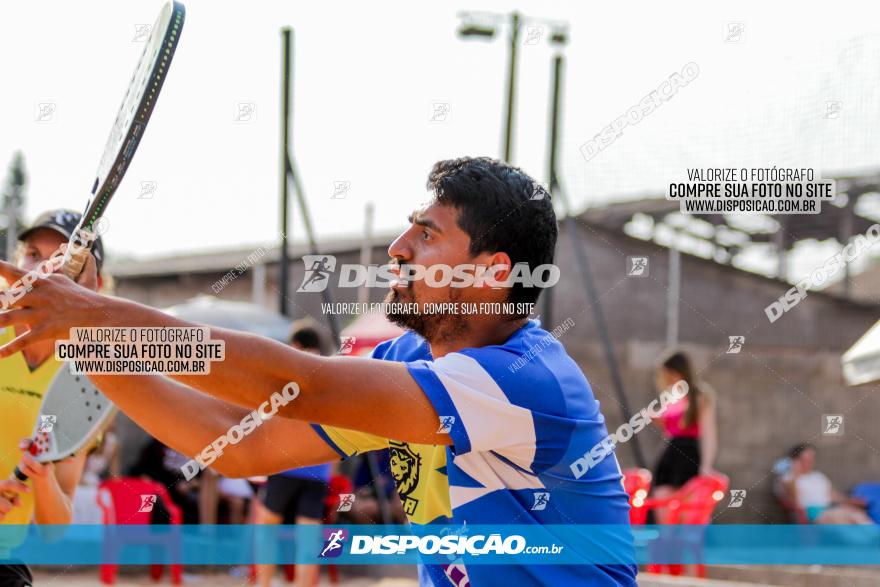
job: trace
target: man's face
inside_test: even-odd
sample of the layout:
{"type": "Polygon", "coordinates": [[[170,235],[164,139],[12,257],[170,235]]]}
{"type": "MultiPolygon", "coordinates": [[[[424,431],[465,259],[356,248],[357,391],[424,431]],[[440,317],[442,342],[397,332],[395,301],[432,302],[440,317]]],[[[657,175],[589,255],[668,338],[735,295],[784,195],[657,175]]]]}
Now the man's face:
{"type": "Polygon", "coordinates": [[[67,240],[64,236],[53,230],[46,228],[40,228],[29,234],[23,242],[23,249],[18,259],[17,265],[21,268],[27,271],[31,271],[35,269],[44,261],[49,259],[67,240]]]}
{"type": "MultiPolygon", "coordinates": [[[[410,217],[410,227],[391,244],[388,250],[390,256],[401,266],[409,264],[420,265],[426,268],[437,264],[453,267],[462,264],[488,264],[492,255],[484,252],[473,258],[469,251],[471,239],[458,225],[458,212],[455,208],[434,203],[415,211],[410,217]]],[[[438,287],[429,286],[424,278],[404,284],[393,284],[385,302],[420,305],[454,302],[467,303],[485,300],[489,290],[472,287],[456,288],[449,285],[438,287]]],[[[464,317],[457,314],[446,314],[416,315],[391,311],[388,316],[390,320],[405,328],[411,329],[430,341],[440,333],[452,337],[466,327],[464,317]]],[[[441,279],[438,271],[435,279],[441,279]]]]}

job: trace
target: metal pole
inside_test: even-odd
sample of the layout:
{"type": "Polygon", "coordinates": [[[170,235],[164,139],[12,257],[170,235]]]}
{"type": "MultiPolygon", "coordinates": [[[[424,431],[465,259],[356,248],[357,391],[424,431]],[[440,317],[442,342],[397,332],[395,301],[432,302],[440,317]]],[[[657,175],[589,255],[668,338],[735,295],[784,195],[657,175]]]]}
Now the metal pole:
{"type": "MultiPolygon", "coordinates": [[[[364,267],[369,267],[371,262],[372,246],[372,237],[374,214],[374,207],[372,203],[367,203],[365,208],[364,223],[364,232],[360,255],[360,264],[364,267]]],[[[358,291],[358,303],[365,304],[369,302],[369,288],[365,286],[358,291]]]]}
{"type": "Polygon", "coordinates": [[[677,235],[674,235],[669,248],[668,290],[667,295],[667,329],[666,342],[669,347],[677,345],[679,337],[679,307],[681,276],[681,254],[677,247],[677,235]]]}
{"type": "Polygon", "coordinates": [[[551,191],[555,189],[558,182],[556,173],[557,167],[557,157],[559,126],[559,109],[561,77],[563,62],[563,58],[561,54],[557,54],[554,59],[551,106],[550,137],[549,146],[548,177],[551,191]]]}
{"type": "MultiPolygon", "coordinates": [[[[572,215],[565,192],[560,185],[557,191],[563,204],[565,212],[565,230],[568,234],[574,251],[575,258],[581,273],[588,303],[590,303],[593,313],[594,322],[602,344],[604,355],[612,381],[612,385],[620,405],[624,421],[629,422],[632,414],[625,391],[616,355],[609,334],[604,315],[588,261],[585,241],[579,238],[578,231],[578,223],[572,215]]],[[[637,466],[646,468],[646,461],[642,451],[638,435],[634,435],[630,441],[637,466]]]]}
{"type": "MultiPolygon", "coordinates": [[[[554,59],[551,104],[549,150],[547,176],[549,184],[547,189],[551,195],[555,193],[558,182],[558,177],[556,173],[559,123],[559,108],[561,76],[563,61],[562,54],[557,54],[554,59]]],[[[549,330],[554,325],[553,308],[553,288],[548,288],[544,293],[541,315],[542,319],[542,325],[549,330]]]]}
{"type": "Polygon", "coordinates": [[[520,17],[517,12],[513,12],[511,16],[510,55],[508,76],[507,103],[506,122],[504,146],[504,161],[508,162],[512,162],[512,140],[514,117],[517,58],[519,31],[520,17]]]}
{"type": "MultiPolygon", "coordinates": [[[[308,211],[306,197],[301,183],[299,174],[292,159],[288,160],[288,170],[293,182],[297,200],[308,240],[310,253],[312,255],[319,255],[316,239],[310,215],[308,211]]],[[[327,314],[328,326],[331,332],[336,349],[339,349],[341,345],[340,330],[336,314],[331,312],[327,314]]],[[[321,293],[323,302],[329,305],[333,305],[333,299],[330,287],[326,287],[321,293]]]]}
{"type": "MultiPolygon", "coordinates": [[[[848,200],[842,216],[842,236],[840,234],[841,250],[848,245],[851,240],[853,235],[854,209],[858,196],[854,193],[847,194],[848,200]]],[[[843,297],[848,300],[851,298],[851,280],[850,282],[851,272],[850,263],[844,262],[843,297]]]]}
{"type": "Polygon", "coordinates": [[[783,281],[787,279],[787,266],[786,257],[787,253],[786,248],[787,244],[786,233],[786,222],[784,218],[785,217],[775,216],[780,225],[778,230],[774,237],[777,253],[777,278],[783,281]]]}
{"type": "Polygon", "coordinates": [[[266,298],[266,264],[262,262],[258,262],[252,269],[252,303],[261,306],[265,304],[266,298]]]}
{"type": "MultiPolygon", "coordinates": [[[[585,242],[578,237],[578,223],[573,217],[566,193],[560,184],[556,169],[556,154],[560,113],[559,104],[563,62],[563,56],[557,55],[554,61],[554,85],[552,105],[550,151],[550,175],[551,192],[559,196],[565,216],[565,230],[569,235],[574,251],[575,258],[581,272],[585,293],[593,311],[594,322],[598,331],[616,395],[625,421],[629,421],[632,414],[624,388],[620,370],[609,334],[600,302],[589,266],[585,242]]],[[[632,440],[633,452],[638,467],[646,467],[646,461],[638,438],[634,436],[632,440]]]]}
{"type": "Polygon", "coordinates": [[[279,261],[280,265],[279,284],[279,311],[283,316],[288,316],[288,308],[289,278],[288,237],[289,233],[288,222],[289,194],[288,173],[290,153],[290,75],[291,53],[291,30],[288,26],[282,29],[282,89],[281,104],[282,108],[281,119],[281,183],[280,187],[281,195],[281,237],[279,261]]]}

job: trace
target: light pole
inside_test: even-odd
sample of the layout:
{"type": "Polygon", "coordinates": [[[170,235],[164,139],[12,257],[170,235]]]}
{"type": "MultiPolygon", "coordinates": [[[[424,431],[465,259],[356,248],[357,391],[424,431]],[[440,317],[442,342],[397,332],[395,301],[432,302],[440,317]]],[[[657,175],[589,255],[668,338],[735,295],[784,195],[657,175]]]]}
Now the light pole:
{"type": "MultiPolygon", "coordinates": [[[[503,159],[507,162],[511,162],[512,156],[513,131],[516,87],[517,56],[519,33],[521,19],[518,13],[514,12],[509,15],[510,21],[509,52],[506,100],[505,124],[502,147],[503,159]]],[[[484,13],[466,12],[459,15],[463,20],[458,30],[459,36],[465,39],[473,38],[484,39],[492,39],[500,28],[504,15],[492,13],[484,13]]]]}
{"type": "Polygon", "coordinates": [[[549,26],[552,30],[550,41],[553,45],[563,45],[567,38],[567,25],[558,21],[525,16],[515,12],[508,14],[470,11],[459,13],[461,24],[458,30],[459,36],[465,39],[479,39],[492,40],[509,18],[508,72],[506,83],[506,103],[502,149],[504,162],[512,162],[513,154],[513,140],[515,120],[517,72],[518,70],[518,52],[520,41],[520,33],[522,26],[531,24],[549,26]]]}
{"type": "MultiPolygon", "coordinates": [[[[567,34],[563,28],[556,28],[551,35],[550,42],[557,50],[554,55],[550,105],[550,112],[547,165],[547,171],[548,193],[552,195],[556,193],[559,183],[557,171],[557,155],[560,121],[561,82],[563,65],[562,49],[567,41],[567,34]]],[[[554,323],[553,306],[553,288],[548,288],[543,294],[541,310],[542,323],[547,328],[552,328],[554,323]]]]}
{"type": "Polygon", "coordinates": [[[281,105],[282,109],[281,118],[281,178],[280,182],[281,202],[281,231],[279,270],[279,311],[283,316],[288,316],[289,283],[289,254],[288,250],[289,232],[289,188],[288,177],[290,154],[290,103],[291,99],[290,84],[291,53],[292,49],[291,37],[293,31],[288,27],[281,29],[282,39],[282,46],[281,105]]]}

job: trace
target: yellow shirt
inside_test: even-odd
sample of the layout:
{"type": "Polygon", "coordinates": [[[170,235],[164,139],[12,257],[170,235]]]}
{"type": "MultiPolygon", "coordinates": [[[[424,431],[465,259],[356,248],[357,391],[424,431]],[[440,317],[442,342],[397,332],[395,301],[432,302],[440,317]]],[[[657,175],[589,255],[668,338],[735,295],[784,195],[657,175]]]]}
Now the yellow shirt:
{"type": "MultiPolygon", "coordinates": [[[[0,361],[0,479],[8,479],[21,459],[20,440],[31,437],[38,417],[43,397],[62,363],[51,357],[35,370],[31,371],[21,353],[17,353],[0,361]]],[[[21,506],[13,509],[1,520],[0,524],[29,524],[33,515],[34,505],[32,493],[20,494],[21,506]]],[[[0,329],[0,345],[6,344],[16,336],[13,328],[0,329]]]]}

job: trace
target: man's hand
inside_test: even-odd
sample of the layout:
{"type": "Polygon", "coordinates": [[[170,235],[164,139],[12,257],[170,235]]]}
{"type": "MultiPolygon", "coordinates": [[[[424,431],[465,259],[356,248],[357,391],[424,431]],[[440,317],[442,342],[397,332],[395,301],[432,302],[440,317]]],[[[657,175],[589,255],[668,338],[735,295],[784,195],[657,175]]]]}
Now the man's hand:
{"type": "Polygon", "coordinates": [[[16,479],[0,481],[0,522],[14,508],[20,506],[20,501],[19,494],[30,493],[30,488],[26,485],[16,479]]]}
{"type": "MultiPolygon", "coordinates": [[[[0,358],[5,358],[37,342],[44,340],[66,340],[71,327],[97,325],[102,319],[111,317],[104,307],[109,298],[95,293],[98,284],[95,259],[90,256],[76,284],[59,273],[35,279],[32,283],[31,289],[10,303],[11,310],[0,313],[0,329],[14,325],[28,326],[28,331],[0,348],[0,358]]],[[[0,275],[13,287],[21,282],[28,272],[9,263],[0,261],[0,275]]]]}
{"type": "Polygon", "coordinates": [[[23,451],[21,460],[19,466],[21,472],[35,483],[42,483],[47,480],[52,470],[51,464],[45,463],[39,463],[28,451],[32,439],[27,438],[21,440],[18,447],[23,451]]]}
{"type": "MultiPolygon", "coordinates": [[[[92,291],[97,292],[100,286],[99,281],[96,261],[92,253],[89,251],[87,260],[80,274],[75,281],[78,284],[92,291]]],[[[68,244],[63,244],[60,249],[62,254],[66,254],[68,244]]]]}

